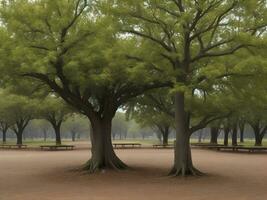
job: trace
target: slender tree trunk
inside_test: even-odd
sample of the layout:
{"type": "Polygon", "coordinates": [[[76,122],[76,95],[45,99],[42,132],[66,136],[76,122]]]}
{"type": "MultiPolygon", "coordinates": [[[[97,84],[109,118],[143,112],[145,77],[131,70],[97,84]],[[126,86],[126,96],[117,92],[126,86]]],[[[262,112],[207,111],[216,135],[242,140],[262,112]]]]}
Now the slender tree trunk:
{"type": "Polygon", "coordinates": [[[47,131],[45,130],[43,130],[44,138],[45,143],[47,140],[47,131]]]}
{"type": "Polygon", "coordinates": [[[201,143],[202,141],[202,139],[203,129],[201,129],[198,134],[198,143],[201,143]]]}
{"type": "Polygon", "coordinates": [[[224,128],[224,145],[227,146],[228,146],[228,141],[230,129],[228,128],[224,128]]]}
{"type": "Polygon", "coordinates": [[[91,150],[92,156],[90,160],[86,163],[84,169],[89,171],[91,173],[107,169],[126,169],[127,167],[116,155],[114,151],[111,139],[111,126],[112,118],[108,119],[97,119],[91,120],[92,127],[91,142],[92,146],[91,150]]]}
{"type": "Polygon", "coordinates": [[[163,136],[163,145],[168,145],[169,131],[169,127],[165,127],[164,129],[163,136]]]}
{"type": "Polygon", "coordinates": [[[72,139],[73,143],[76,139],[76,132],[75,131],[71,131],[72,139]]]}
{"type": "Polygon", "coordinates": [[[175,150],[174,161],[174,165],[169,174],[169,175],[176,176],[185,176],[196,175],[200,175],[203,174],[196,169],[195,169],[192,162],[190,143],[190,137],[189,126],[187,123],[187,119],[185,109],[185,100],[184,93],[180,92],[177,92],[175,96],[175,114],[176,136],[176,141],[175,150]]]}
{"type": "Polygon", "coordinates": [[[245,126],[244,125],[240,125],[240,142],[243,143],[244,143],[244,134],[245,126]]]}
{"type": "Polygon", "coordinates": [[[218,139],[218,137],[219,129],[216,127],[212,127],[210,128],[211,136],[210,143],[213,144],[218,144],[218,140],[217,142],[218,139]]]}
{"type": "Polygon", "coordinates": [[[60,125],[58,125],[54,127],[56,138],[56,145],[61,145],[61,136],[60,125]]]}
{"type": "Polygon", "coordinates": [[[237,131],[237,127],[236,124],[233,128],[232,137],[232,146],[237,146],[238,145],[237,140],[237,135],[238,129],[237,131]]]}
{"type": "Polygon", "coordinates": [[[6,141],[6,136],[7,130],[3,130],[2,132],[3,136],[2,134],[2,140],[5,145],[6,141]]]}

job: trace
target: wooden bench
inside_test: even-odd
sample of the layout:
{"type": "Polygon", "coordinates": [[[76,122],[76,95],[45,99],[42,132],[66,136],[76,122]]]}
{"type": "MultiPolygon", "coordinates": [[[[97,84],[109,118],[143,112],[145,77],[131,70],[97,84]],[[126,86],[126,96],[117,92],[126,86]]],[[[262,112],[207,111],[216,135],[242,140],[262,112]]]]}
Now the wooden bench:
{"type": "Polygon", "coordinates": [[[263,151],[267,151],[267,147],[246,147],[242,145],[235,146],[231,146],[217,145],[205,145],[201,146],[198,147],[200,147],[210,149],[214,149],[218,151],[225,150],[238,151],[246,151],[250,152],[263,151]]]}
{"type": "Polygon", "coordinates": [[[174,148],[174,145],[168,145],[158,144],[154,144],[153,147],[154,148],[158,149],[161,148],[174,148]]]}
{"type": "Polygon", "coordinates": [[[1,143],[0,148],[5,149],[26,149],[27,147],[27,145],[19,144],[13,144],[15,145],[7,144],[2,144],[1,143]]]}
{"type": "Polygon", "coordinates": [[[208,147],[213,146],[211,147],[217,146],[215,147],[220,146],[225,146],[222,144],[217,144],[203,143],[191,143],[191,146],[204,147],[208,147]]]}
{"type": "Polygon", "coordinates": [[[113,143],[114,148],[124,148],[128,147],[129,148],[133,148],[137,147],[141,148],[141,144],[139,143],[113,143]]]}
{"type": "Polygon", "coordinates": [[[74,150],[74,147],[76,146],[72,145],[42,145],[40,146],[41,150],[48,150],[52,151],[63,150],[74,150]]]}

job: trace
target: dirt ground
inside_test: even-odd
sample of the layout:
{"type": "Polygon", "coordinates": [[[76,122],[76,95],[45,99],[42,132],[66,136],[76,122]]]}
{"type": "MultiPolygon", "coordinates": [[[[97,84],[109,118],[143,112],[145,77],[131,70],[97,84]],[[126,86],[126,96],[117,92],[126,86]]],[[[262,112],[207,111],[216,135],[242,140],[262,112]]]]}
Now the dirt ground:
{"type": "Polygon", "coordinates": [[[178,200],[252,200],[263,200],[267,199],[267,154],[225,153],[205,150],[193,149],[193,157],[195,166],[202,171],[207,173],[207,176],[198,178],[167,178],[166,175],[171,166],[173,158],[173,154],[172,150],[157,150],[147,149],[125,150],[118,150],[116,154],[133,169],[122,172],[105,172],[94,175],[83,174],[72,170],[83,164],[89,157],[89,150],[82,149],[83,150],[51,152],[42,151],[0,151],[0,200],[113,200],[169,200],[173,199],[178,200]]]}

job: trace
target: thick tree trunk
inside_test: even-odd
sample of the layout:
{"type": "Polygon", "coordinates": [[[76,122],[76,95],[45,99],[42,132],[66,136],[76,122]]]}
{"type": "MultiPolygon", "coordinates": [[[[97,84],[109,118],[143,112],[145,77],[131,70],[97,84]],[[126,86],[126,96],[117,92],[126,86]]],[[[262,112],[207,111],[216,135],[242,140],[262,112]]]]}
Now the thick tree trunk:
{"type": "Polygon", "coordinates": [[[218,139],[218,137],[219,129],[216,127],[211,127],[210,130],[211,134],[210,143],[213,144],[218,144],[218,140],[217,142],[218,139]]]}
{"type": "Polygon", "coordinates": [[[92,156],[90,160],[86,163],[84,169],[90,172],[91,173],[108,169],[118,169],[116,170],[126,169],[127,167],[116,155],[113,149],[113,147],[111,139],[111,124],[112,119],[94,119],[96,120],[91,120],[92,128],[91,140],[92,146],[91,153],[92,151],[92,156]]]}
{"type": "Polygon", "coordinates": [[[184,93],[180,92],[177,92],[175,96],[175,114],[176,136],[176,140],[174,160],[174,165],[169,174],[169,175],[174,176],[184,176],[197,175],[201,175],[203,174],[196,169],[195,169],[192,162],[191,152],[190,145],[190,137],[189,126],[187,123],[187,119],[185,109],[185,100],[184,93]]]}
{"type": "Polygon", "coordinates": [[[62,144],[61,141],[61,122],[58,122],[58,123],[54,121],[52,122],[53,121],[49,121],[51,124],[54,130],[56,141],[56,145],[60,145],[62,144]]]}
{"type": "Polygon", "coordinates": [[[237,131],[237,126],[234,126],[232,134],[232,146],[237,146],[238,145],[237,140],[237,135],[238,129],[237,131]]]}
{"type": "Polygon", "coordinates": [[[51,123],[53,127],[55,134],[56,141],[56,145],[61,145],[62,144],[61,141],[61,123],[59,124],[55,123],[51,123]]]}
{"type": "Polygon", "coordinates": [[[18,131],[16,134],[17,138],[17,145],[22,145],[23,143],[23,135],[22,131],[18,131]]]}
{"type": "Polygon", "coordinates": [[[228,146],[228,141],[230,129],[228,128],[224,128],[224,145],[227,146],[228,146]]]}
{"type": "Polygon", "coordinates": [[[169,127],[165,127],[164,129],[163,136],[163,145],[168,145],[169,131],[169,127]]]}
{"type": "Polygon", "coordinates": [[[263,137],[261,137],[260,130],[255,130],[254,128],[255,140],[255,146],[262,146],[262,141],[263,137]]]}

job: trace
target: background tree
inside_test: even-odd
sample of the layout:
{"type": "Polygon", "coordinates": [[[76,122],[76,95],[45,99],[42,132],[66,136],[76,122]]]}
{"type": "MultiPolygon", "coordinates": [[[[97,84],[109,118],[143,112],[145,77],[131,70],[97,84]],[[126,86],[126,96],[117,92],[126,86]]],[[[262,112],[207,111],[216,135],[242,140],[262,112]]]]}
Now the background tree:
{"type": "Polygon", "coordinates": [[[68,132],[72,135],[71,136],[72,141],[75,141],[81,137],[81,134],[88,133],[89,133],[89,128],[87,119],[83,116],[74,113],[74,114],[69,117],[68,118],[65,122],[64,125],[64,132],[68,132]]]}
{"type": "Polygon", "coordinates": [[[163,137],[162,143],[164,145],[168,145],[168,140],[171,130],[174,125],[174,117],[173,106],[174,102],[169,96],[169,90],[163,89],[158,89],[141,96],[135,99],[128,104],[128,115],[132,117],[139,124],[143,127],[149,127],[154,130],[161,135],[159,138],[163,137]]]}
{"type": "Polygon", "coordinates": [[[37,105],[36,101],[30,99],[26,97],[22,96],[15,95],[1,94],[1,102],[0,104],[5,107],[5,120],[7,120],[8,121],[10,125],[10,129],[16,134],[17,138],[17,144],[20,145],[22,144],[23,134],[25,129],[30,121],[31,120],[35,117],[36,113],[37,105]]]}
{"type": "Polygon", "coordinates": [[[117,135],[121,141],[124,137],[125,140],[127,136],[129,123],[126,121],[126,117],[125,113],[119,112],[117,112],[112,122],[112,133],[113,139],[117,139],[116,138],[117,135]]]}
{"type": "Polygon", "coordinates": [[[62,102],[61,99],[55,98],[57,97],[48,96],[45,100],[41,102],[40,114],[40,118],[41,117],[45,119],[50,123],[54,130],[56,138],[56,145],[61,145],[61,126],[62,124],[72,112],[70,108],[64,103],[66,102],[62,102]]]}

